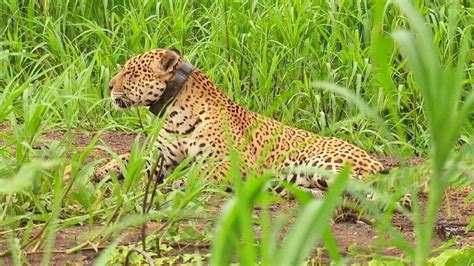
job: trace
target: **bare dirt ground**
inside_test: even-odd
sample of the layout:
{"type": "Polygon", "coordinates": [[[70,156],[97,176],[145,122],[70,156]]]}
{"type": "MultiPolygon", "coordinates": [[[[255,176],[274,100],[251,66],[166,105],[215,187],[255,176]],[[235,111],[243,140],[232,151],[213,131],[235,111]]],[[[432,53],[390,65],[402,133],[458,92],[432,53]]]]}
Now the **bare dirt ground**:
{"type": "MultiPolygon", "coordinates": [[[[471,245],[474,241],[474,232],[464,232],[464,228],[469,223],[474,211],[474,203],[465,201],[467,196],[474,187],[457,188],[449,188],[445,196],[438,218],[433,245],[435,247],[440,245],[450,238],[457,237],[455,246],[459,247],[471,245]]],[[[83,265],[91,265],[106,245],[95,248],[87,246],[79,252],[68,254],[64,251],[83,242],[90,229],[86,226],[76,226],[60,230],[56,234],[56,239],[53,249],[51,261],[52,265],[76,264],[83,265]]],[[[354,223],[340,223],[332,225],[332,231],[343,255],[355,250],[368,254],[375,250],[375,245],[378,236],[376,227],[360,222],[354,223]]],[[[106,132],[101,134],[101,140],[114,150],[117,154],[127,152],[131,146],[135,137],[134,134],[115,132],[106,132]]],[[[210,248],[209,242],[188,242],[169,243],[171,250],[161,254],[165,256],[176,254],[195,253],[206,254],[210,248]]],[[[414,239],[413,223],[406,217],[400,214],[395,214],[392,222],[405,238],[414,239]]],[[[299,205],[294,201],[288,201],[272,205],[270,214],[275,217],[282,213],[290,213],[299,205]]],[[[121,244],[140,243],[141,233],[140,229],[129,228],[122,233],[121,244]]],[[[74,145],[81,149],[89,144],[95,134],[88,132],[74,132],[74,145]]],[[[44,252],[41,245],[34,249],[30,247],[26,254],[27,259],[33,266],[40,263],[44,252]]],[[[391,168],[399,166],[399,160],[392,157],[378,157],[385,166],[391,168]]],[[[111,156],[101,149],[94,149],[89,160],[111,156]]],[[[63,137],[63,132],[57,131],[45,134],[42,138],[56,140],[63,137]]],[[[401,251],[395,248],[383,248],[383,254],[393,256],[401,256],[401,251]]],[[[405,164],[412,165],[424,162],[423,158],[412,158],[405,160],[405,164]]],[[[160,223],[148,223],[146,227],[147,234],[160,227],[160,223]]],[[[7,256],[0,259],[0,265],[4,264],[8,265],[13,262],[7,256]]],[[[213,212],[218,213],[222,202],[217,202],[213,212]]],[[[4,241],[0,241],[0,252],[8,246],[4,241]]],[[[321,262],[329,262],[329,257],[324,254],[321,262]]],[[[419,195],[422,202],[426,202],[426,194],[419,195]]],[[[204,222],[198,228],[210,226],[204,222]]],[[[5,237],[0,230],[0,240],[5,237]]],[[[37,228],[33,232],[32,236],[41,229],[37,228]]],[[[258,215],[258,209],[254,212],[258,215]]],[[[184,221],[182,226],[187,225],[184,221]]],[[[3,144],[0,138],[0,145],[3,144]]],[[[370,258],[360,258],[365,260],[370,258]]]]}

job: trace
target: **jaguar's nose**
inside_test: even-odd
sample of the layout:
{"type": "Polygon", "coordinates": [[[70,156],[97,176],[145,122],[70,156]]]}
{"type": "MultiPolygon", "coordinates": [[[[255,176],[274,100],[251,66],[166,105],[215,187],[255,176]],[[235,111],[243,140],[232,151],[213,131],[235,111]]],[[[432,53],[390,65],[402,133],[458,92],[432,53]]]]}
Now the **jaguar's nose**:
{"type": "Polygon", "coordinates": [[[117,91],[121,89],[122,79],[123,81],[123,74],[121,70],[118,74],[111,79],[108,85],[110,91],[115,90],[113,91],[117,91]]]}

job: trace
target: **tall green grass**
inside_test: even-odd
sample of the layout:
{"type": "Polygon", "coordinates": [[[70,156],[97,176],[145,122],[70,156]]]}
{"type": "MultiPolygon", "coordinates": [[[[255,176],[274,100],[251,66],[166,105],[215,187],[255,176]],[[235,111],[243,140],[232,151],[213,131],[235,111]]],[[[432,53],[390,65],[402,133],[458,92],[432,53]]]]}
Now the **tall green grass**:
{"type": "MultiPolygon", "coordinates": [[[[100,144],[98,135],[87,148],[78,151],[72,143],[74,131],[122,130],[148,134],[151,143],[159,124],[145,109],[116,112],[109,102],[107,84],[110,78],[130,56],[157,47],[173,47],[178,49],[196,66],[202,69],[235,101],[249,109],[272,117],[285,123],[320,134],[340,137],[376,153],[400,156],[427,155],[431,172],[428,208],[423,212],[415,199],[414,217],[417,241],[413,246],[390,225],[396,199],[387,197],[388,212],[382,213],[369,202],[364,204],[380,221],[379,230],[390,234],[395,244],[416,264],[424,264],[429,256],[433,224],[444,190],[451,181],[461,153],[454,152],[460,145],[473,143],[473,86],[472,41],[473,7],[468,1],[448,3],[422,1],[387,3],[383,1],[173,1],[94,1],[90,0],[44,1],[5,0],[0,3],[0,119],[2,144],[0,151],[0,228],[5,232],[14,261],[20,263],[23,250],[43,240],[51,248],[56,230],[74,225],[104,223],[103,229],[90,234],[87,241],[69,251],[79,250],[90,243],[102,243],[101,237],[108,239],[126,226],[141,224],[149,220],[167,221],[157,236],[172,234],[176,221],[200,214],[210,191],[226,195],[220,188],[205,189],[197,170],[189,169],[193,186],[167,194],[158,193],[151,203],[150,213],[142,212],[145,178],[143,154],[155,160],[150,147],[138,145],[138,138],[133,149],[134,156],[123,187],[113,176],[111,182],[90,183],[93,167],[101,161],[86,161],[94,144],[100,144]],[[43,142],[41,134],[62,128],[66,133],[61,140],[47,142],[41,150],[36,147],[43,142]],[[31,236],[31,230],[42,227],[40,236],[31,236]],[[21,229],[27,233],[21,238],[14,232],[21,229]],[[145,215],[127,217],[137,211],[145,215]]],[[[279,262],[302,263],[317,241],[323,241],[333,260],[343,261],[331,233],[327,230],[328,220],[347,181],[344,172],[335,179],[342,183],[322,201],[312,201],[303,196],[298,196],[303,208],[297,222],[281,244],[276,240],[284,219],[271,223],[267,207],[277,199],[266,191],[272,172],[236,185],[235,195],[223,210],[216,232],[208,232],[205,239],[214,238],[212,263],[218,264],[235,260],[248,265],[256,260],[264,264],[279,262]],[[262,227],[262,239],[254,238],[252,228],[255,222],[262,227]],[[262,217],[254,218],[250,212],[256,204],[262,206],[262,217]]],[[[418,172],[415,177],[398,178],[394,194],[403,194],[406,187],[420,177],[418,172]]],[[[187,167],[184,163],[170,178],[182,178],[187,167]]],[[[51,254],[46,252],[43,262],[49,263],[51,254]]],[[[410,186],[415,196],[418,188],[410,186]]],[[[232,177],[239,178],[237,171],[232,177]]]]}
{"type": "MultiPolygon", "coordinates": [[[[374,21],[372,4],[365,1],[341,3],[329,1],[301,1],[297,4],[290,1],[275,3],[271,1],[228,2],[224,1],[174,2],[133,1],[117,4],[112,1],[83,1],[52,2],[48,1],[4,1],[1,5],[1,74],[0,80],[5,96],[15,95],[30,87],[41,102],[49,102],[51,124],[62,127],[74,126],[89,129],[102,128],[106,125],[116,128],[138,128],[139,123],[136,112],[115,112],[105,98],[108,93],[105,85],[121,63],[134,54],[157,47],[174,47],[179,49],[198,67],[202,69],[236,101],[251,110],[269,115],[290,124],[323,134],[338,135],[379,152],[387,151],[387,146],[400,146],[404,154],[427,154],[429,140],[425,115],[421,108],[423,99],[411,77],[407,75],[405,62],[392,47],[387,47],[388,67],[381,72],[371,57],[374,21]],[[329,92],[315,91],[309,84],[314,80],[326,80],[347,88],[366,100],[383,116],[393,133],[393,140],[388,144],[382,136],[379,128],[361,118],[358,107],[329,92]]],[[[456,58],[459,51],[457,43],[462,32],[467,31],[473,9],[457,7],[459,15],[450,17],[450,4],[418,4],[433,29],[438,56],[448,62],[456,58]]],[[[396,8],[387,8],[384,13],[382,30],[391,31],[406,26],[407,22],[396,8]]],[[[1,106],[7,111],[20,115],[23,111],[17,102],[1,106]]],[[[468,141],[473,129],[470,125],[462,129],[460,143],[468,141]]],[[[472,71],[466,71],[466,80],[472,80],[472,71]]]]}
{"type": "MultiPolygon", "coordinates": [[[[463,81],[465,64],[468,51],[469,31],[462,31],[459,40],[459,44],[452,44],[447,48],[460,51],[450,62],[443,63],[438,56],[438,52],[433,43],[433,36],[430,29],[426,27],[422,18],[417,14],[417,10],[405,2],[400,2],[400,8],[407,18],[413,33],[401,31],[394,32],[392,36],[407,60],[408,65],[413,75],[413,79],[416,83],[424,100],[423,107],[429,129],[431,146],[430,153],[432,174],[430,180],[428,203],[427,210],[423,213],[417,205],[415,211],[415,225],[417,233],[415,263],[420,265],[426,262],[430,250],[434,224],[446,188],[452,178],[456,164],[448,165],[448,160],[453,149],[455,142],[459,137],[461,125],[469,119],[474,107],[474,91],[470,90],[464,95],[463,90],[464,86],[463,81]]],[[[450,21],[448,35],[449,39],[455,39],[455,22],[459,15],[453,11],[449,13],[450,21]]],[[[452,9],[456,10],[458,6],[454,5],[452,9]]]]}

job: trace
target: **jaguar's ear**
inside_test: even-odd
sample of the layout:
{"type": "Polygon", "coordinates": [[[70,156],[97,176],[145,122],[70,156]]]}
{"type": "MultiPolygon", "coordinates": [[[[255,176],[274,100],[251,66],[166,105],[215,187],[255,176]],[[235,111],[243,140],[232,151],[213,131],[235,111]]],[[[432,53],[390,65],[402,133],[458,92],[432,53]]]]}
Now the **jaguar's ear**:
{"type": "Polygon", "coordinates": [[[181,52],[177,49],[173,48],[170,48],[170,50],[175,52],[177,55],[181,56],[181,52]]]}
{"type": "Polygon", "coordinates": [[[157,67],[159,71],[169,73],[167,72],[172,72],[179,59],[179,54],[171,50],[167,50],[159,59],[157,63],[157,67]]]}

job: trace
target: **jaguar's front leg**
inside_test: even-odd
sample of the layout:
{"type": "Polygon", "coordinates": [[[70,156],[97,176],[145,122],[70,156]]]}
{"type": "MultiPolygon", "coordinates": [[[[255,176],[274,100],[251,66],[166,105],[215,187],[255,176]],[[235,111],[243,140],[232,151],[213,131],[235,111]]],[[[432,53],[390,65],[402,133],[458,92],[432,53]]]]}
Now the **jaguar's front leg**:
{"type": "Polygon", "coordinates": [[[187,155],[184,148],[188,142],[184,139],[173,139],[169,136],[162,137],[161,134],[157,141],[156,146],[159,152],[157,161],[150,165],[149,166],[150,168],[154,167],[152,176],[156,181],[160,183],[169,177],[178,165],[185,159],[187,155]]]}
{"type": "Polygon", "coordinates": [[[122,177],[123,175],[122,171],[121,171],[120,167],[121,161],[125,166],[128,164],[130,157],[130,153],[127,153],[119,155],[117,159],[113,159],[106,164],[102,166],[95,169],[94,174],[94,179],[97,183],[99,181],[106,176],[113,172],[117,177],[122,177]]]}

